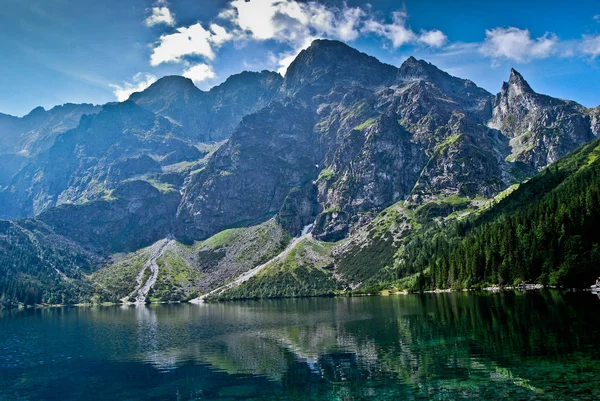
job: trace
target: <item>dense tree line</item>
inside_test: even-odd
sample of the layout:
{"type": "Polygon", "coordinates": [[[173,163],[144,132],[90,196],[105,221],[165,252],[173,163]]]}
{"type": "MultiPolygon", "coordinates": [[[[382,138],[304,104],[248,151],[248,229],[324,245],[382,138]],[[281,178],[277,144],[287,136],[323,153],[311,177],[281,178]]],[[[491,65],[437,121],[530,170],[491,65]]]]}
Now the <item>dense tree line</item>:
{"type": "Polygon", "coordinates": [[[30,221],[12,222],[0,221],[0,306],[32,305],[45,303],[54,304],[72,304],[89,299],[91,292],[91,287],[84,273],[92,270],[93,259],[85,252],[48,231],[44,227],[30,221]]]}
{"type": "Polygon", "coordinates": [[[490,284],[511,285],[526,281],[549,285],[585,287],[593,283],[600,274],[600,168],[598,140],[594,141],[536,176],[490,210],[478,217],[446,225],[432,227],[408,240],[398,253],[395,265],[398,278],[421,273],[415,285],[421,288],[464,288],[490,284]]]}

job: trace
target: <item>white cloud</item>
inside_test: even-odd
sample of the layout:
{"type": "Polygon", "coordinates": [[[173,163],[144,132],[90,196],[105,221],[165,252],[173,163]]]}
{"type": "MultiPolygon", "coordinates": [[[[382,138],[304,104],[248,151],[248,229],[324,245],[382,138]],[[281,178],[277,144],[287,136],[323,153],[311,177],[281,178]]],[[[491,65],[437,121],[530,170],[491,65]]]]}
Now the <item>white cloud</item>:
{"type": "Polygon", "coordinates": [[[508,28],[497,28],[486,30],[486,38],[480,49],[481,53],[494,59],[505,58],[513,60],[517,62],[527,62],[536,59],[546,58],[550,56],[555,52],[558,41],[556,35],[547,33],[540,37],[532,40],[529,30],[510,27],[508,28]]]}
{"type": "Polygon", "coordinates": [[[124,81],[122,85],[114,84],[109,85],[113,90],[114,95],[116,96],[117,100],[121,102],[127,100],[132,93],[139,92],[144,90],[154,83],[158,79],[154,75],[147,73],[143,73],[139,72],[133,77],[132,82],[125,82],[124,81]]]}
{"type": "Polygon", "coordinates": [[[262,40],[274,38],[275,34],[275,28],[272,22],[274,16],[276,12],[276,6],[277,1],[267,0],[266,1],[260,0],[251,1],[239,0],[234,0],[231,4],[231,8],[225,12],[221,13],[221,17],[229,19],[243,30],[249,32],[253,38],[262,40]]]}
{"type": "Polygon", "coordinates": [[[191,67],[184,71],[183,76],[192,80],[197,83],[202,82],[209,79],[215,78],[216,76],[211,66],[201,63],[191,67]]]}
{"type": "Polygon", "coordinates": [[[225,28],[217,24],[210,24],[210,30],[212,31],[212,35],[210,39],[212,43],[218,46],[232,39],[233,35],[227,32],[225,28]]]}
{"type": "Polygon", "coordinates": [[[581,51],[585,54],[593,57],[594,58],[600,55],[600,35],[595,36],[591,35],[584,35],[580,47],[581,51]]]}
{"type": "Polygon", "coordinates": [[[162,6],[153,7],[151,10],[151,15],[146,18],[145,23],[148,27],[156,25],[163,24],[170,26],[175,26],[175,19],[169,8],[161,2],[157,4],[162,6]]]}
{"type": "Polygon", "coordinates": [[[438,30],[433,30],[431,31],[423,31],[419,37],[418,41],[431,47],[438,48],[443,47],[447,42],[447,37],[442,31],[438,30]]]}
{"type": "Polygon", "coordinates": [[[600,14],[596,15],[592,18],[598,22],[600,22],[600,14]]]}
{"type": "Polygon", "coordinates": [[[151,65],[156,66],[163,63],[170,62],[178,62],[182,61],[184,56],[188,56],[193,55],[202,56],[210,60],[214,59],[215,55],[213,48],[212,33],[202,27],[201,23],[197,23],[188,27],[183,27],[177,28],[176,33],[164,35],[161,36],[156,47],[154,47],[151,57],[151,65]]]}
{"type": "Polygon", "coordinates": [[[283,75],[291,62],[300,51],[309,46],[312,41],[317,38],[327,38],[348,41],[355,41],[360,35],[360,27],[367,13],[359,7],[328,7],[315,1],[303,2],[292,0],[233,0],[229,8],[218,16],[234,26],[235,38],[239,40],[255,40],[259,41],[272,40],[289,45],[291,49],[269,57],[271,64],[283,75]]]}
{"type": "MultiPolygon", "coordinates": [[[[350,42],[356,40],[363,34],[373,34],[390,41],[391,47],[395,49],[407,44],[422,45],[434,48],[443,47],[447,41],[446,35],[438,30],[414,32],[406,24],[407,14],[400,11],[392,12],[390,23],[373,18],[369,8],[351,7],[344,3],[339,6],[328,6],[317,1],[281,0],[232,0],[226,8],[218,16],[222,24],[211,24],[207,30],[199,23],[186,27],[178,27],[175,33],[167,34],[160,37],[153,47],[150,63],[154,66],[169,62],[183,62],[187,56],[199,56],[204,58],[205,62],[213,60],[218,47],[229,41],[235,41],[236,45],[241,46],[247,41],[261,41],[270,40],[287,45],[288,49],[270,57],[271,65],[283,73],[296,55],[303,49],[309,46],[312,40],[319,38],[335,39],[350,42]]],[[[156,6],[166,4],[163,0],[156,6]]]]}
{"type": "Polygon", "coordinates": [[[362,33],[371,33],[384,38],[391,42],[392,48],[396,49],[407,44],[423,44],[430,47],[441,48],[447,43],[447,37],[441,30],[422,31],[419,35],[407,26],[407,14],[401,11],[392,12],[392,23],[385,23],[371,19],[367,20],[362,29],[362,33]]]}
{"type": "Polygon", "coordinates": [[[358,26],[365,15],[365,11],[357,7],[328,7],[315,1],[303,2],[292,0],[235,0],[231,2],[230,8],[220,14],[220,18],[227,20],[239,29],[240,35],[255,40],[266,40],[271,39],[281,42],[292,43],[296,45],[305,42],[307,37],[311,36],[332,38],[348,41],[356,40],[359,36],[358,26]]]}
{"type": "Polygon", "coordinates": [[[362,30],[365,33],[373,33],[384,38],[388,39],[391,43],[394,49],[398,48],[406,44],[416,41],[417,35],[410,29],[406,25],[407,14],[403,12],[398,11],[393,13],[392,14],[392,23],[384,23],[371,19],[366,22],[362,30]]]}
{"type": "Polygon", "coordinates": [[[328,8],[322,4],[312,2],[307,5],[301,4],[304,7],[303,12],[305,19],[305,25],[309,27],[311,31],[311,35],[321,36],[338,39],[345,41],[355,41],[359,36],[358,25],[366,14],[363,10],[357,7],[353,8],[345,6],[343,9],[333,8],[328,8]]]}

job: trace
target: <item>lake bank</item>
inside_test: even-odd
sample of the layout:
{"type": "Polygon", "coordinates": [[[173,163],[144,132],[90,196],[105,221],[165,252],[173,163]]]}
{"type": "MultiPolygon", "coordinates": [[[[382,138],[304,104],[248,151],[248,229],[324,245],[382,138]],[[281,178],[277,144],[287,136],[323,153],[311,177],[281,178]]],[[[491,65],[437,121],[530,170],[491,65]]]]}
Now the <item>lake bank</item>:
{"type": "MultiPolygon", "coordinates": [[[[565,288],[553,286],[545,286],[537,284],[525,288],[517,286],[493,286],[480,288],[460,289],[442,289],[419,291],[385,290],[378,292],[347,292],[336,294],[326,294],[314,296],[282,297],[260,298],[226,299],[211,299],[201,302],[194,302],[197,298],[191,299],[186,301],[152,302],[145,303],[145,305],[193,304],[210,303],[231,303],[258,300],[268,300],[318,298],[342,298],[387,296],[394,295],[425,294],[457,293],[466,292],[505,292],[514,291],[527,292],[545,290],[555,290],[565,292],[592,292],[591,288],[565,288]]],[[[24,305],[11,306],[9,307],[0,305],[0,310],[7,310],[14,309],[21,310],[47,308],[76,307],[113,306],[135,306],[137,303],[130,303],[104,302],[100,303],[58,304],[39,304],[26,306],[24,305]]]]}

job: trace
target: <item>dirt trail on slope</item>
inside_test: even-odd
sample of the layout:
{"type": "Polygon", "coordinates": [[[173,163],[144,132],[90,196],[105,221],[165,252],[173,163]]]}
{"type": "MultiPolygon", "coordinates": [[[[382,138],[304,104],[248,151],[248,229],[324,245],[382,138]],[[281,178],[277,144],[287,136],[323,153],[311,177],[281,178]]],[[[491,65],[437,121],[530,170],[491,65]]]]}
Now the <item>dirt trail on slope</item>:
{"type": "Polygon", "coordinates": [[[309,233],[293,239],[283,251],[266,262],[244,273],[231,282],[215,289],[197,298],[190,300],[189,302],[197,304],[204,303],[205,299],[210,296],[217,295],[227,290],[238,286],[255,276],[269,264],[281,258],[285,258],[289,253],[298,243],[304,239],[310,238],[313,236],[309,233]]]}
{"type": "Polygon", "coordinates": [[[135,297],[135,302],[132,304],[141,305],[145,304],[148,294],[155,284],[158,276],[159,270],[158,264],[155,262],[176,242],[171,239],[164,239],[153,244],[149,249],[150,255],[149,259],[144,264],[136,279],[137,287],[134,291],[120,300],[125,304],[130,304],[129,298],[130,299],[135,297]],[[151,273],[150,277],[143,284],[143,276],[147,269],[150,269],[151,273]]]}

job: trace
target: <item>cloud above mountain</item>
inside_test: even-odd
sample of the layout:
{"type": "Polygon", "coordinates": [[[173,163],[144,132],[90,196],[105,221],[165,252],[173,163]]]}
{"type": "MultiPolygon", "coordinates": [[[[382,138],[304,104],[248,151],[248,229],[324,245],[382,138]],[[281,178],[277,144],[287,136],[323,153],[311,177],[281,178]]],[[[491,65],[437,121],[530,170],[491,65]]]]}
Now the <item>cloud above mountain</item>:
{"type": "Polygon", "coordinates": [[[429,31],[423,30],[418,34],[408,27],[407,23],[408,17],[407,12],[397,11],[392,13],[392,23],[385,23],[371,18],[366,21],[362,29],[363,33],[368,34],[372,33],[386,39],[390,42],[393,49],[396,49],[406,44],[424,44],[431,47],[439,48],[446,44],[447,38],[445,34],[439,30],[433,30],[429,31]]]}
{"type": "Polygon", "coordinates": [[[216,75],[211,66],[201,63],[190,67],[186,69],[182,75],[185,77],[190,79],[196,83],[202,82],[216,77],[216,75]]]}
{"type": "Polygon", "coordinates": [[[341,6],[329,6],[314,1],[304,2],[293,0],[233,0],[216,18],[220,22],[209,25],[207,29],[199,22],[192,25],[179,27],[172,33],[163,35],[153,44],[150,62],[153,67],[165,63],[178,63],[184,61],[185,57],[194,56],[203,57],[208,63],[214,59],[217,49],[226,42],[233,41],[241,45],[253,41],[272,41],[289,46],[287,50],[271,54],[270,59],[274,67],[283,73],[295,55],[305,48],[316,38],[326,38],[352,42],[363,36],[375,36],[382,39],[384,45],[396,49],[406,44],[420,45],[437,48],[444,46],[447,41],[446,35],[440,30],[423,30],[415,33],[407,24],[408,16],[406,12],[398,11],[392,13],[390,21],[375,18],[367,8],[351,7],[345,4],[341,6]]]}
{"type": "Polygon", "coordinates": [[[169,26],[174,26],[176,23],[175,18],[168,6],[168,3],[164,0],[159,0],[154,4],[156,5],[150,9],[150,14],[144,22],[149,27],[163,24],[169,26]]]}
{"type": "Polygon", "coordinates": [[[600,55],[600,35],[584,35],[581,43],[580,48],[583,53],[588,55],[594,58],[600,55]]]}
{"type": "Polygon", "coordinates": [[[128,99],[132,93],[139,92],[144,90],[157,81],[157,77],[155,75],[147,73],[139,73],[134,76],[130,82],[124,82],[120,84],[110,84],[110,86],[113,90],[113,92],[118,101],[122,102],[128,99]]]}
{"type": "MultiPolygon", "coordinates": [[[[457,50],[494,66],[506,61],[522,64],[554,57],[581,57],[596,58],[600,53],[600,35],[591,34],[582,36],[578,39],[562,40],[553,32],[533,34],[527,27],[490,27],[482,32],[480,41],[461,42],[452,40],[443,30],[430,26],[426,29],[414,29],[410,23],[410,16],[406,9],[397,9],[386,14],[378,11],[373,5],[351,6],[345,3],[291,0],[231,0],[211,18],[177,26],[175,22],[175,16],[166,0],[158,0],[149,11],[145,24],[150,27],[159,26],[163,28],[155,41],[149,44],[150,51],[149,60],[152,68],[167,65],[182,65],[181,74],[205,85],[213,83],[218,76],[218,69],[215,65],[223,47],[234,48],[241,58],[246,56],[244,49],[259,44],[268,45],[261,62],[254,57],[253,68],[265,68],[278,71],[281,75],[285,75],[287,68],[300,51],[308,47],[313,40],[320,38],[340,40],[346,42],[368,41],[391,53],[407,47],[413,52],[432,56],[457,55],[457,50]]],[[[142,78],[152,74],[138,74],[129,82],[117,85],[111,85],[117,98],[121,98],[133,87],[138,87],[145,82],[142,78]]]]}
{"type": "Polygon", "coordinates": [[[485,55],[494,58],[505,58],[519,62],[524,62],[539,58],[545,58],[550,56],[555,52],[558,39],[556,35],[549,33],[537,38],[532,38],[529,30],[512,27],[507,28],[497,28],[486,30],[486,35],[485,40],[481,48],[481,52],[485,55]]]}

